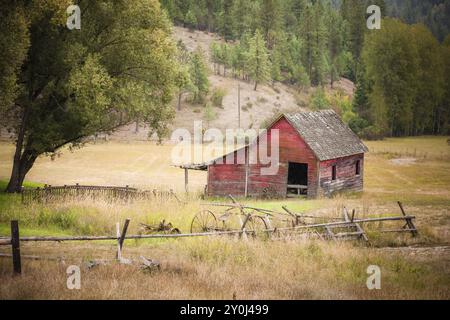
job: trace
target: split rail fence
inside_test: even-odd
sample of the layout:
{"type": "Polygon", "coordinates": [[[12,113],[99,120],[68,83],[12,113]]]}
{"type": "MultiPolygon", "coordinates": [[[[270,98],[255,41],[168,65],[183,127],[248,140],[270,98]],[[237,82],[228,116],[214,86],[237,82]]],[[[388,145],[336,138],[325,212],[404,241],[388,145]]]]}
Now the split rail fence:
{"type": "MultiPolygon", "coordinates": [[[[241,219],[241,228],[238,230],[229,230],[207,229],[207,231],[176,234],[149,234],[127,235],[130,219],[126,219],[121,232],[119,223],[116,224],[116,236],[84,236],[42,237],[38,236],[26,237],[20,237],[19,224],[17,220],[11,220],[11,237],[0,237],[0,246],[11,246],[12,250],[12,255],[6,255],[12,257],[13,267],[14,273],[21,274],[21,259],[20,246],[21,242],[43,242],[54,241],[58,242],[69,241],[109,241],[113,240],[117,241],[117,252],[116,257],[119,262],[125,263],[126,259],[122,258],[122,252],[124,241],[132,239],[148,239],[200,237],[205,237],[227,235],[237,235],[243,239],[247,239],[247,235],[256,236],[259,232],[268,235],[305,230],[310,233],[318,235],[320,239],[327,240],[336,240],[340,239],[345,240],[362,239],[368,242],[369,240],[362,226],[364,224],[387,221],[402,221],[406,224],[401,229],[379,230],[379,232],[409,232],[414,237],[418,235],[418,231],[413,222],[415,216],[407,215],[402,204],[398,202],[403,216],[366,218],[355,219],[355,210],[353,210],[351,216],[344,207],[344,217],[341,221],[336,218],[330,218],[329,222],[307,224],[303,222],[294,225],[290,227],[283,227],[279,228],[269,227],[261,230],[251,229],[247,227],[247,222],[251,221],[251,214],[245,214],[246,209],[265,213],[269,217],[274,215],[275,211],[250,207],[242,205],[233,199],[233,204],[226,205],[216,204],[216,206],[228,206],[231,208],[238,208],[243,215],[245,215],[245,219],[241,219]],[[333,231],[338,228],[348,230],[338,233],[333,231]],[[325,229],[325,236],[322,236],[325,229]]],[[[282,208],[298,222],[306,218],[320,218],[318,217],[296,214],[285,207],[282,208]]]]}

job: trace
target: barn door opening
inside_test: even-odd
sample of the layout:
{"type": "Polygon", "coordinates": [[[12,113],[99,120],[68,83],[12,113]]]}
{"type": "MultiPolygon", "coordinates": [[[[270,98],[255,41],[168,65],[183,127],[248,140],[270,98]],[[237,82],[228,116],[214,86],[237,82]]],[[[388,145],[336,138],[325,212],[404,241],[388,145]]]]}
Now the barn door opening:
{"type": "Polygon", "coordinates": [[[287,196],[290,197],[294,196],[307,195],[308,187],[308,164],[289,162],[288,175],[287,196]]]}

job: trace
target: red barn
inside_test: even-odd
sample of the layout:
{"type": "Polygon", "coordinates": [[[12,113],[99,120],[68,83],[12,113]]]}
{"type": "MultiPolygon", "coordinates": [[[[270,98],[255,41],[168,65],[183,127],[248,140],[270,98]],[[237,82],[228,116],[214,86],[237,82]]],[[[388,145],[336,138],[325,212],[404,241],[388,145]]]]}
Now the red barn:
{"type": "MultiPolygon", "coordinates": [[[[207,196],[226,196],[230,194],[236,196],[267,197],[286,197],[304,194],[311,198],[323,195],[330,196],[335,192],[345,190],[362,191],[363,187],[364,163],[364,154],[369,150],[333,110],[323,111],[280,115],[268,128],[268,150],[270,150],[270,138],[274,129],[278,129],[279,139],[279,157],[277,174],[271,175],[261,175],[261,168],[268,167],[261,164],[258,157],[257,163],[250,163],[248,150],[249,146],[245,146],[245,164],[226,164],[225,156],[209,163],[204,164],[200,167],[208,172],[207,196]]],[[[236,159],[239,149],[232,154],[228,155],[236,159]]],[[[259,145],[259,139],[255,139],[252,146],[259,145]]]]}

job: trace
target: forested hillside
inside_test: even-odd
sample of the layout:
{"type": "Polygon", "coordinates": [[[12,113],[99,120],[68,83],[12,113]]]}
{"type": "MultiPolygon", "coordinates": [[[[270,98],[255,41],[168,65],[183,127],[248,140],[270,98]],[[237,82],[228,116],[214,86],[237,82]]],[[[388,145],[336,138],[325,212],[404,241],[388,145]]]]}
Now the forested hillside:
{"type": "Polygon", "coordinates": [[[450,32],[450,0],[386,0],[387,6],[387,14],[393,17],[397,17],[410,24],[417,23],[424,23],[441,42],[450,32]]]}
{"type": "MultiPolygon", "coordinates": [[[[350,112],[346,111],[346,119],[357,134],[370,138],[426,134],[447,134],[449,130],[450,80],[450,38],[440,43],[425,25],[410,25],[400,20],[384,17],[381,30],[368,30],[366,26],[366,2],[359,0],[252,0],[159,0],[175,24],[194,29],[217,33],[226,41],[211,45],[210,56],[218,72],[232,72],[234,76],[253,83],[256,91],[259,84],[280,82],[299,88],[333,86],[335,81],[344,77],[356,82],[357,90],[350,112]]],[[[446,22],[440,22],[439,17],[446,16],[447,2],[440,4],[436,1],[411,1],[411,8],[399,1],[371,0],[370,4],[378,4],[384,13],[405,17],[406,22],[423,21],[440,37],[446,36],[446,22]],[[406,13],[414,11],[414,16],[406,13]]],[[[319,90],[313,108],[328,108],[330,98],[319,90]]]]}

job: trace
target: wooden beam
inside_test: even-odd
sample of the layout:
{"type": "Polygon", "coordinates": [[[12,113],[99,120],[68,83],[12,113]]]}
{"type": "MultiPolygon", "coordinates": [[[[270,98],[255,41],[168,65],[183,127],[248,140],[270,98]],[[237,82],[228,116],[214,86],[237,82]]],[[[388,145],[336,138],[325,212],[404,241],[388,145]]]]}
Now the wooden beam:
{"type": "Polygon", "coordinates": [[[18,221],[16,220],[12,220],[11,223],[11,241],[12,249],[13,265],[13,269],[15,274],[21,274],[21,266],[20,245],[19,228],[18,221]]]}
{"type": "Polygon", "coordinates": [[[184,168],[185,178],[185,192],[188,193],[188,181],[189,183],[188,174],[188,168],[184,168]]]}
{"type": "Polygon", "coordinates": [[[122,249],[126,234],[127,230],[129,225],[130,219],[126,219],[123,227],[122,232],[120,235],[119,245],[121,249],[122,249]]]}
{"type": "MultiPolygon", "coordinates": [[[[411,231],[412,236],[415,237],[418,235],[418,232],[414,224],[411,219],[407,218],[406,221],[408,227],[411,231]]],[[[398,204],[404,217],[407,217],[406,213],[401,202],[399,201],[398,200],[398,204]]]]}

